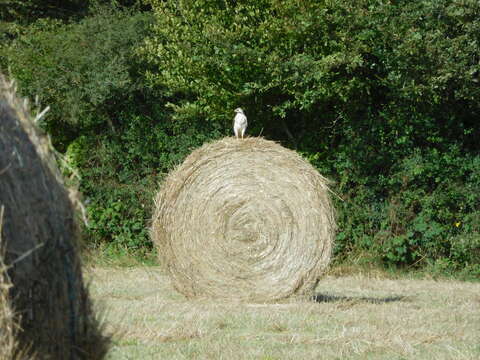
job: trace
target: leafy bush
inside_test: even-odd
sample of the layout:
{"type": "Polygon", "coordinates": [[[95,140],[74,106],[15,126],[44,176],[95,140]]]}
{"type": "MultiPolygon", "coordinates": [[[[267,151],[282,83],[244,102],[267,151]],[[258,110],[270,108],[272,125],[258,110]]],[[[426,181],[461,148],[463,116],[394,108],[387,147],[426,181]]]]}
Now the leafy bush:
{"type": "Polygon", "coordinates": [[[449,259],[451,265],[466,264],[466,258],[454,255],[458,236],[480,237],[474,217],[469,216],[479,212],[478,142],[474,134],[480,131],[477,119],[480,107],[479,21],[480,3],[473,0],[462,1],[436,0],[381,2],[372,0],[279,2],[274,0],[230,2],[150,0],[156,17],[154,33],[146,42],[142,52],[152,65],[148,78],[151,83],[165,87],[173,97],[171,107],[177,120],[185,123],[203,121],[227,135],[230,129],[231,110],[237,106],[245,107],[252,124],[250,134],[262,133],[300,150],[320,171],[336,180],[334,189],[345,201],[338,201],[340,227],[336,252],[341,256],[356,251],[368,251],[386,264],[420,266],[432,260],[449,259]]]}
{"type": "Polygon", "coordinates": [[[151,18],[148,14],[102,8],[97,15],[84,19],[78,23],[66,24],[51,20],[38,21],[29,27],[27,31],[8,47],[6,57],[13,77],[18,80],[23,94],[31,98],[40,97],[40,102],[51,105],[51,111],[45,119],[44,128],[53,135],[54,142],[59,149],[64,150],[70,141],[82,133],[98,131],[106,127],[115,128],[117,113],[128,106],[133,97],[142,90],[135,78],[138,63],[134,54],[135,47],[140,43],[148,30],[151,18]]]}
{"type": "MultiPolygon", "coordinates": [[[[143,39],[151,22],[151,15],[119,9],[97,8],[97,14],[75,23],[65,24],[56,20],[38,20],[27,28],[21,36],[11,42],[4,55],[7,59],[13,76],[17,79],[23,93],[33,99],[38,93],[42,102],[50,105],[51,109],[42,125],[53,135],[54,143],[58,149],[65,151],[71,167],[81,176],[80,189],[88,200],[87,208],[91,226],[86,230],[89,241],[94,244],[101,241],[132,249],[149,246],[146,224],[148,218],[151,195],[149,189],[155,186],[152,176],[147,177],[152,161],[148,163],[143,155],[145,139],[135,132],[138,122],[144,121],[124,112],[142,104],[147,93],[138,79],[140,63],[135,54],[135,48],[143,39]]],[[[141,132],[146,135],[152,134],[144,127],[141,132]]],[[[145,121],[145,127],[153,122],[145,121]]]]}
{"type": "Polygon", "coordinates": [[[82,178],[81,189],[84,194],[89,197],[88,212],[90,223],[87,234],[92,246],[104,243],[141,252],[151,247],[147,229],[152,212],[152,200],[165,173],[182,161],[189,152],[210,138],[202,131],[195,132],[195,128],[173,130],[168,117],[164,114],[152,117],[126,113],[119,113],[118,118],[118,131],[114,133],[108,132],[89,137],[85,136],[80,137],[70,144],[66,153],[69,164],[78,170],[82,178]]]}
{"type": "Polygon", "coordinates": [[[40,18],[62,18],[66,19],[75,14],[79,14],[86,11],[88,2],[77,0],[66,0],[62,1],[54,0],[4,0],[0,9],[0,21],[10,22],[20,24],[27,24],[35,21],[40,18]]]}

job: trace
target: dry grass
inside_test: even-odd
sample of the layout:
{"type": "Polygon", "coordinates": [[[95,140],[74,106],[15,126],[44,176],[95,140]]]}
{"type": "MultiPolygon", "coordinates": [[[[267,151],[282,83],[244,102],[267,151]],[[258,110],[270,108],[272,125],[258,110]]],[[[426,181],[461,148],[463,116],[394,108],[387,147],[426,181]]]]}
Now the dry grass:
{"type": "Polygon", "coordinates": [[[18,324],[18,320],[15,319],[15,314],[12,308],[10,299],[9,298],[9,293],[12,285],[8,276],[7,275],[7,266],[3,263],[4,251],[4,245],[2,241],[1,231],[3,224],[3,214],[4,208],[0,206],[0,359],[17,359],[16,354],[20,348],[17,340],[18,324]]]}
{"type": "Polygon", "coordinates": [[[129,269],[97,268],[89,271],[94,299],[107,307],[106,321],[108,330],[116,333],[109,359],[341,359],[480,359],[480,283],[404,279],[396,280],[366,275],[337,277],[327,276],[317,288],[317,301],[274,304],[234,304],[225,302],[189,301],[174,291],[167,276],[157,267],[138,267],[129,269]]]}

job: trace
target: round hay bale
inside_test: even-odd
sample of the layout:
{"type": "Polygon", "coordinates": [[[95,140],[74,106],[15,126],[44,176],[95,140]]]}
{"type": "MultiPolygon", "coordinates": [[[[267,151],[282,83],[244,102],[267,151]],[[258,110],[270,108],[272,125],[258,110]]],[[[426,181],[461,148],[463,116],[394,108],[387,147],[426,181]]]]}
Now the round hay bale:
{"type": "Polygon", "coordinates": [[[158,249],[161,260],[167,267],[175,288],[189,298],[201,297],[253,302],[271,302],[297,295],[312,295],[319,278],[329,263],[334,233],[336,228],[333,208],[329,196],[328,181],[294,151],[289,150],[274,142],[259,138],[248,138],[243,140],[226,138],[205,145],[191,153],[182,164],[168,175],[155,200],[155,208],[151,230],[151,236],[158,249]]]}
{"type": "Polygon", "coordinates": [[[102,359],[106,353],[108,342],[101,334],[97,321],[93,313],[87,290],[84,284],[78,252],[78,235],[73,206],[55,163],[48,139],[41,135],[33,123],[25,103],[16,98],[13,85],[0,75],[0,206],[3,210],[3,225],[0,232],[2,262],[7,266],[7,273],[10,283],[9,298],[15,317],[21,329],[17,339],[22,349],[28,348],[38,359],[102,359]]]}

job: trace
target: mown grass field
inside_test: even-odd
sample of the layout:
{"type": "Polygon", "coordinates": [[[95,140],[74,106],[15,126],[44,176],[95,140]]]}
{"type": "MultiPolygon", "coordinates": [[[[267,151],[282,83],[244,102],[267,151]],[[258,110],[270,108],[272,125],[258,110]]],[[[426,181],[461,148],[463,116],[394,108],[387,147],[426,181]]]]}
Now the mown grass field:
{"type": "Polygon", "coordinates": [[[318,286],[316,300],[275,304],[239,304],[205,301],[188,301],[171,287],[168,278],[159,267],[147,267],[139,266],[128,268],[95,266],[87,271],[93,297],[98,307],[103,311],[106,330],[114,335],[109,359],[349,359],[467,359],[480,360],[480,283],[473,282],[422,280],[407,278],[392,279],[381,273],[335,276],[327,276],[318,286]]]}

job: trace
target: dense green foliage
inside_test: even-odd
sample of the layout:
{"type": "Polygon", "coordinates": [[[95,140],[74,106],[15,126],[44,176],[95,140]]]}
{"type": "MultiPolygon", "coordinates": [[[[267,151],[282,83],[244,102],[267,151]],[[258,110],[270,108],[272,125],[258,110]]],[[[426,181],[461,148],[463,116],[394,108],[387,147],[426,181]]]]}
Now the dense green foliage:
{"type": "Polygon", "coordinates": [[[0,18],[2,22],[13,23],[19,25],[27,24],[35,21],[40,18],[61,18],[66,19],[78,15],[86,10],[89,3],[81,0],[2,0],[0,7],[0,18]]]}
{"type": "Polygon", "coordinates": [[[163,175],[191,151],[209,138],[219,137],[214,131],[209,134],[195,131],[197,124],[187,127],[172,122],[168,115],[161,89],[151,89],[144,84],[142,73],[147,67],[135,54],[136,48],[141,44],[153,19],[150,14],[118,8],[100,7],[90,16],[76,23],[64,23],[53,19],[40,20],[30,26],[10,44],[3,55],[6,63],[17,80],[24,94],[32,98],[38,97],[41,104],[49,104],[51,109],[41,125],[52,135],[55,146],[64,152],[72,169],[65,169],[68,175],[73,170],[81,176],[80,188],[87,200],[90,225],[85,231],[91,245],[105,243],[142,252],[151,247],[146,227],[150,217],[153,196],[163,175]]]}
{"type": "Polygon", "coordinates": [[[480,112],[479,64],[480,46],[479,3],[475,1],[403,1],[395,2],[361,1],[297,1],[285,2],[252,0],[239,2],[191,1],[152,1],[157,19],[154,34],[144,46],[145,56],[161,70],[150,74],[150,81],[184,96],[173,103],[178,121],[189,122],[200,119],[226,132],[229,128],[230,110],[239,105],[245,106],[253,127],[249,133],[258,134],[262,128],[264,135],[281,140],[305,154],[321,171],[336,180],[335,191],[345,200],[338,202],[340,226],[336,253],[366,252],[388,264],[408,265],[447,261],[454,268],[468,267],[477,274],[479,270],[479,144],[475,138],[480,129],[477,119],[480,112]]]}
{"type": "Polygon", "coordinates": [[[475,0],[447,0],[389,1],[367,0],[279,1],[149,0],[140,8],[96,7],[75,21],[65,22],[61,16],[35,21],[10,41],[0,60],[17,77],[23,92],[53,106],[43,125],[82,176],[81,189],[89,199],[90,226],[88,233],[93,243],[106,242],[133,249],[149,247],[146,226],[151,213],[152,197],[162,176],[196,147],[206,141],[230,134],[234,107],[244,107],[250,122],[248,134],[267,136],[297,150],[334,182],[333,189],[342,200],[336,199],[339,223],[336,253],[339,259],[361,254],[368,259],[388,265],[415,267],[430,266],[445,271],[457,271],[480,276],[480,143],[477,138],[480,131],[480,3],[475,0]]]}
{"type": "Polygon", "coordinates": [[[138,79],[140,70],[139,64],[134,57],[134,49],[142,40],[152,19],[148,14],[100,8],[95,15],[76,23],[67,24],[51,20],[38,21],[30,27],[10,45],[6,54],[8,65],[26,95],[32,98],[38,95],[41,103],[50,104],[51,110],[42,125],[52,134],[55,145],[62,151],[68,150],[67,157],[81,175],[81,189],[90,201],[88,208],[91,225],[88,230],[88,234],[94,244],[100,241],[115,242],[122,246],[137,248],[149,242],[145,225],[151,200],[139,182],[145,175],[142,167],[147,166],[143,160],[147,157],[152,158],[151,148],[143,151],[142,146],[148,145],[136,138],[132,141],[139,129],[133,129],[131,134],[123,130],[135,127],[135,123],[129,119],[135,117],[129,112],[132,107],[143,102],[145,90],[138,79]]]}
{"type": "Polygon", "coordinates": [[[67,24],[52,20],[39,21],[33,25],[8,48],[8,65],[15,77],[22,86],[25,94],[32,98],[39,95],[41,103],[52,104],[52,109],[43,126],[52,134],[56,145],[62,149],[71,141],[81,134],[109,125],[115,127],[116,118],[127,106],[130,99],[141,86],[135,78],[138,67],[135,63],[132,48],[140,43],[150,21],[150,16],[141,13],[135,14],[103,10],[102,12],[79,23],[67,24]]]}
{"type": "Polygon", "coordinates": [[[139,0],[118,0],[114,1],[110,0],[3,0],[0,4],[0,21],[13,24],[22,25],[32,23],[40,19],[50,18],[51,19],[65,19],[80,18],[88,14],[89,7],[108,4],[113,6],[118,5],[127,6],[139,6],[139,0]]]}

